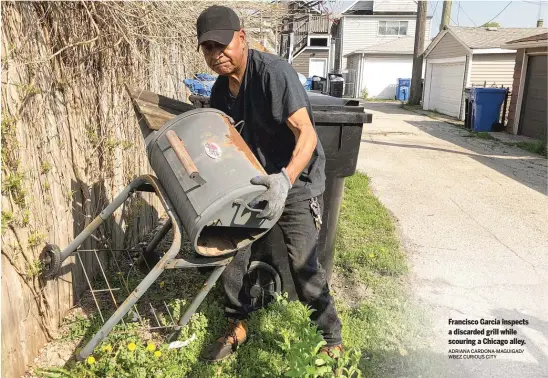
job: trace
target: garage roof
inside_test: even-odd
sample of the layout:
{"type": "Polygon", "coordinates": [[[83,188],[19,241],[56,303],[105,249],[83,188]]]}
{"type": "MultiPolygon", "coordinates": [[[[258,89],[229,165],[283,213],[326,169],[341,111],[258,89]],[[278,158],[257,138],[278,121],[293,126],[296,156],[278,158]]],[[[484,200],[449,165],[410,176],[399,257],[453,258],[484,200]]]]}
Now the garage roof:
{"type": "Polygon", "coordinates": [[[544,33],[535,35],[528,37],[510,41],[505,43],[502,47],[512,48],[535,47],[548,47],[548,33],[544,33]]]}
{"type": "Polygon", "coordinates": [[[471,27],[449,26],[445,26],[443,31],[439,33],[425,51],[425,55],[428,55],[445,34],[450,33],[462,44],[469,49],[486,49],[499,48],[508,41],[529,37],[544,32],[548,32],[548,28],[506,28],[484,27],[471,27]]]}
{"type": "Polygon", "coordinates": [[[349,56],[355,54],[413,54],[414,48],[414,37],[409,36],[406,36],[395,39],[368,47],[363,49],[356,50],[344,56],[349,56]]]}
{"type": "Polygon", "coordinates": [[[448,29],[454,32],[460,40],[470,48],[475,49],[498,48],[505,42],[530,36],[548,31],[546,28],[511,28],[473,27],[469,27],[449,26],[448,29]]]}

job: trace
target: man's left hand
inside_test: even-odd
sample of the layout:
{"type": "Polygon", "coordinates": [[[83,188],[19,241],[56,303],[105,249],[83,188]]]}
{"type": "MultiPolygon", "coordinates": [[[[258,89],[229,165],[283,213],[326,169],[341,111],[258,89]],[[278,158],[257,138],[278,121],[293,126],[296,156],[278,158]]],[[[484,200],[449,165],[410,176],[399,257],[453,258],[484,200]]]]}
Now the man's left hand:
{"type": "Polygon", "coordinates": [[[292,186],[289,175],[287,173],[284,168],[280,173],[256,177],[251,180],[251,183],[255,185],[263,185],[267,187],[267,191],[255,198],[249,205],[253,207],[259,203],[265,201],[267,204],[263,211],[256,216],[259,218],[266,218],[271,220],[280,214],[283,210],[288,193],[292,186]]]}

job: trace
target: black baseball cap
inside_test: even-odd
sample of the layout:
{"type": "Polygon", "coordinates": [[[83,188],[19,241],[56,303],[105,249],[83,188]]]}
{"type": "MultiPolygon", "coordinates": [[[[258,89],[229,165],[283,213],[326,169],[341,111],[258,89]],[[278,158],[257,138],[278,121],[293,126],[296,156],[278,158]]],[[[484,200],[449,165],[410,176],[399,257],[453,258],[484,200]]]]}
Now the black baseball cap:
{"type": "Polygon", "coordinates": [[[198,49],[203,42],[210,41],[214,41],[227,46],[231,41],[235,32],[241,29],[239,17],[237,15],[233,10],[227,7],[214,5],[204,10],[198,18],[196,23],[198,43],[198,49]]]}

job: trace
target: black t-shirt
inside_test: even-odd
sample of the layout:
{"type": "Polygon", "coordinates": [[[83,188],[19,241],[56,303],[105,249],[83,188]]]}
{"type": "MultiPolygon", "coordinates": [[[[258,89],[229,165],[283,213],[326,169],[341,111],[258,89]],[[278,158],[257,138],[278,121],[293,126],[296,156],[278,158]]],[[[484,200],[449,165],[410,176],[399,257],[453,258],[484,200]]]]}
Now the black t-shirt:
{"type": "MultiPolygon", "coordinates": [[[[228,76],[219,76],[212,89],[210,101],[211,107],[223,111],[237,122],[244,121],[240,133],[268,174],[278,173],[289,164],[296,143],[295,136],[286,123],[290,115],[305,106],[314,125],[311,106],[306,92],[300,81],[296,72],[288,63],[277,56],[249,49],[246,71],[237,96],[230,94],[228,76]]],[[[325,158],[323,149],[319,140],[309,163],[297,179],[289,192],[286,204],[308,199],[322,194],[325,188],[325,158]]]]}

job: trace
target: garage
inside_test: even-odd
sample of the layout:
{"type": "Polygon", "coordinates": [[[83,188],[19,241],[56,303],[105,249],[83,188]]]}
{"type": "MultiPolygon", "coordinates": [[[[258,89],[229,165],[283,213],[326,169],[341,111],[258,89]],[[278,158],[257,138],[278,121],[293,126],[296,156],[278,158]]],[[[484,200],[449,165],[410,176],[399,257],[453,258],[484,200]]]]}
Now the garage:
{"type": "Polygon", "coordinates": [[[459,117],[461,108],[461,102],[463,90],[465,67],[465,62],[456,62],[454,63],[437,63],[429,64],[427,76],[430,76],[428,81],[430,85],[429,90],[425,93],[428,97],[427,101],[429,110],[433,110],[441,113],[455,117],[459,117]]]}
{"type": "Polygon", "coordinates": [[[366,56],[364,65],[362,87],[367,88],[368,96],[381,99],[394,99],[396,95],[396,90],[398,78],[411,78],[412,74],[412,55],[399,57],[374,57],[366,56]]]}
{"type": "Polygon", "coordinates": [[[399,78],[406,79],[410,79],[412,75],[414,42],[414,38],[409,36],[399,38],[383,42],[377,45],[369,46],[346,55],[347,61],[347,72],[346,81],[347,95],[352,95],[356,97],[361,97],[366,93],[368,98],[387,99],[395,99],[397,86],[399,78]]]}
{"type": "Polygon", "coordinates": [[[548,60],[546,55],[532,56],[528,57],[527,71],[523,96],[520,124],[520,134],[535,138],[546,138],[547,134],[547,122],[548,116],[546,102],[547,102],[548,60]]]}

